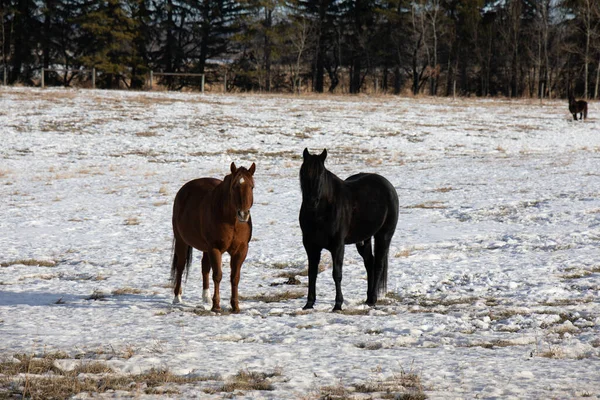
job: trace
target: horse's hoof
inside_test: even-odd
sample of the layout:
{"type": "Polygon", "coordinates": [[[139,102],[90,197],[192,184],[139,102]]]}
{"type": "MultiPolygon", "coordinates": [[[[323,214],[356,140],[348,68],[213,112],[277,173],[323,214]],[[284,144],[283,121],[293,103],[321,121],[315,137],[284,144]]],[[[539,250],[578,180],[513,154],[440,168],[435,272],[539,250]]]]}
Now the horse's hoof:
{"type": "Polygon", "coordinates": [[[241,313],[240,312],[240,308],[238,307],[234,308],[232,308],[232,313],[237,314],[241,313]]]}
{"type": "Polygon", "coordinates": [[[221,313],[222,311],[222,309],[220,308],[212,308],[211,311],[215,313],[221,313]]]}
{"type": "Polygon", "coordinates": [[[177,295],[179,296],[174,296],[172,304],[180,304],[182,303],[182,299],[181,295],[177,295]]]}
{"type": "Polygon", "coordinates": [[[313,309],[314,305],[314,303],[307,303],[303,308],[303,310],[313,309]]]}
{"type": "Polygon", "coordinates": [[[335,305],[332,311],[334,312],[337,311],[342,311],[342,309],[341,305],[335,305]]]}

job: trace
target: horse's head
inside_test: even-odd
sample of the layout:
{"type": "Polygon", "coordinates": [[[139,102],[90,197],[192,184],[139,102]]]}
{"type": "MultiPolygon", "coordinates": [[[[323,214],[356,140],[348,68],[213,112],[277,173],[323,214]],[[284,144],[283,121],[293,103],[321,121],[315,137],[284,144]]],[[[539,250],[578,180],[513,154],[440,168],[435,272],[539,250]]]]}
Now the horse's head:
{"type": "Polygon", "coordinates": [[[320,155],[311,155],[306,147],[303,153],[303,162],[300,171],[300,182],[303,199],[310,202],[315,206],[317,205],[323,193],[323,188],[326,168],[325,167],[324,162],[327,156],[327,151],[325,148],[320,155]]]}
{"type": "Polygon", "coordinates": [[[231,171],[230,180],[230,187],[231,199],[236,211],[236,216],[239,222],[248,222],[250,218],[250,209],[253,204],[253,195],[254,181],[253,177],[256,167],[254,162],[248,170],[244,167],[236,168],[235,164],[232,162],[230,167],[231,171]]]}

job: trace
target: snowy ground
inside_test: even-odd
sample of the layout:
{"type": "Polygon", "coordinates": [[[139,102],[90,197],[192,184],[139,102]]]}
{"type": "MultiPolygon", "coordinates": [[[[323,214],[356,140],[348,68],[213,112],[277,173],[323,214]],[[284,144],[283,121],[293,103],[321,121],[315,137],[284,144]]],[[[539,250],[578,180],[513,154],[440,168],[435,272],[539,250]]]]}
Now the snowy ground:
{"type": "MultiPolygon", "coordinates": [[[[240,371],[258,371],[273,375],[273,391],[234,391],[235,398],[314,399],[327,396],[327,387],[345,388],[346,398],[361,397],[356,388],[409,373],[417,375],[428,398],[600,398],[600,104],[591,102],[588,121],[572,121],[565,101],[527,101],[378,97],[304,97],[162,93],[52,89],[4,88],[0,89],[0,339],[0,359],[9,359],[19,352],[35,355],[63,350],[74,360],[81,357],[103,359],[116,371],[134,374],[159,367],[179,375],[210,376],[225,382],[240,371]],[[331,313],[335,296],[328,255],[317,283],[317,304],[314,312],[301,311],[306,299],[306,260],[297,219],[301,201],[298,174],[303,149],[328,150],[327,168],[342,178],[360,171],[382,173],[396,186],[400,200],[400,219],[391,250],[387,298],[375,309],[366,308],[366,273],[354,246],[346,248],[343,285],[345,312],[331,313]],[[188,180],[203,176],[224,177],[232,160],[238,165],[257,164],[253,209],[254,236],[241,275],[239,316],[228,313],[230,288],[227,256],[221,293],[225,313],[215,316],[201,306],[201,280],[198,251],[184,292],[185,307],[173,307],[168,283],[171,251],[171,203],[178,188],[188,180]],[[300,285],[283,284],[295,275],[300,285]]],[[[233,394],[207,391],[208,382],[180,386],[172,397],[222,398],[233,394]]]]}

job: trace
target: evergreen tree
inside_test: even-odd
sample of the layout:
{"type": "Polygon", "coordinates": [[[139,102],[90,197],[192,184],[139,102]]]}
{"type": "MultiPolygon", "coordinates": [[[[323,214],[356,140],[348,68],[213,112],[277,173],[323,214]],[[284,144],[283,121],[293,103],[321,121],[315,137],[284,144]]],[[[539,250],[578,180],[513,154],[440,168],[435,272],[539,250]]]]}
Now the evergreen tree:
{"type": "Polygon", "coordinates": [[[125,5],[122,0],[95,0],[87,5],[87,11],[81,18],[81,28],[83,32],[80,43],[84,51],[80,59],[83,64],[90,68],[95,67],[101,74],[100,85],[109,88],[117,87],[124,82],[128,74],[129,67],[137,56],[134,43],[137,24],[126,11],[125,5]]]}

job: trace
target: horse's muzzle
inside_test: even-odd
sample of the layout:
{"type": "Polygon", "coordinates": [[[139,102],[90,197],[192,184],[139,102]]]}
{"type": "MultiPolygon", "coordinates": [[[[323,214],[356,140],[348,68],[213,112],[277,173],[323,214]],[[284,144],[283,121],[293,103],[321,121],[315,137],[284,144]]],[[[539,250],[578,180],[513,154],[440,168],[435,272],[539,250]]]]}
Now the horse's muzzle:
{"type": "Polygon", "coordinates": [[[248,222],[250,217],[250,210],[244,210],[246,211],[240,210],[238,210],[237,213],[237,217],[239,222],[248,222]]]}

